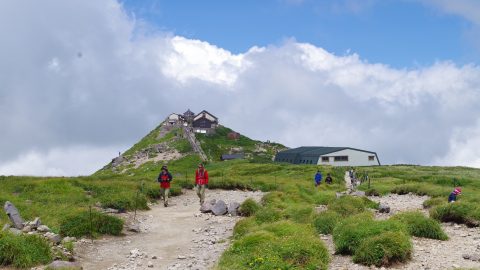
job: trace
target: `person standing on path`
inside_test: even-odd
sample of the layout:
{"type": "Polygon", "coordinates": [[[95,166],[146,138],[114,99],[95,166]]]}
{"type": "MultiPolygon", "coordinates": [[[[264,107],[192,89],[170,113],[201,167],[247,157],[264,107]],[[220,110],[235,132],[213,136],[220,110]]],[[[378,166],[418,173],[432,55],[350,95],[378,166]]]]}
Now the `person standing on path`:
{"type": "Polygon", "coordinates": [[[321,170],[317,170],[317,173],[316,173],[314,178],[315,182],[315,187],[316,187],[321,184],[322,176],[321,172],[319,171],[321,170]]]}
{"type": "Polygon", "coordinates": [[[173,178],[170,172],[168,171],[167,166],[163,165],[162,168],[157,180],[160,184],[160,198],[164,197],[163,198],[164,202],[164,206],[167,207],[168,205],[168,199],[170,188],[170,182],[171,182],[173,178]]]}
{"type": "Polygon", "coordinates": [[[208,183],[209,179],[207,169],[206,171],[203,165],[204,164],[199,164],[197,169],[195,173],[195,184],[197,196],[199,197],[201,206],[204,202],[205,198],[205,188],[208,187],[208,183]]]}

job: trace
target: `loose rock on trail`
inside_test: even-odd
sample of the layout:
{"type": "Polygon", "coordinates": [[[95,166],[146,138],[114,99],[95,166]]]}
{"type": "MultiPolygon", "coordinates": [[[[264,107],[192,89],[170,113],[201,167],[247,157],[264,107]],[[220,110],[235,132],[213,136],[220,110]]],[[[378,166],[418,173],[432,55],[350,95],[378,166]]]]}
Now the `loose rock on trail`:
{"type": "MultiPolygon", "coordinates": [[[[241,217],[229,216],[215,216],[211,214],[201,213],[199,201],[194,191],[188,190],[183,195],[171,198],[169,208],[159,204],[151,205],[151,210],[137,213],[137,218],[140,222],[140,233],[127,232],[126,237],[107,237],[93,242],[89,240],[79,241],[76,248],[76,253],[79,261],[85,270],[96,269],[208,269],[215,265],[222,253],[229,245],[229,238],[232,234],[234,225],[241,217]]],[[[249,197],[259,201],[264,194],[260,192],[254,192],[211,190],[206,190],[206,201],[214,199],[223,201],[227,203],[234,202],[242,202],[249,197]]],[[[129,217],[132,218],[132,213],[128,213],[129,217]]]]}

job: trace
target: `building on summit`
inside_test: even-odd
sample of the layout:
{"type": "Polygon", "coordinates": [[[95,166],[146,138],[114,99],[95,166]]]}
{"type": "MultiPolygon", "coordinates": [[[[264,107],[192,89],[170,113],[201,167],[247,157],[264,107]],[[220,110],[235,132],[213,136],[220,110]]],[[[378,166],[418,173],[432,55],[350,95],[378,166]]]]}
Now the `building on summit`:
{"type": "Polygon", "coordinates": [[[193,132],[197,133],[210,134],[214,133],[216,128],[220,125],[217,117],[205,110],[204,110],[197,114],[194,114],[189,108],[184,114],[171,113],[164,122],[163,125],[178,126],[190,127],[193,132]]]}
{"type": "Polygon", "coordinates": [[[347,147],[306,147],[301,147],[285,150],[277,153],[274,160],[276,162],[286,162],[294,164],[311,164],[322,165],[345,166],[372,166],[381,165],[376,153],[374,152],[347,147]]]}

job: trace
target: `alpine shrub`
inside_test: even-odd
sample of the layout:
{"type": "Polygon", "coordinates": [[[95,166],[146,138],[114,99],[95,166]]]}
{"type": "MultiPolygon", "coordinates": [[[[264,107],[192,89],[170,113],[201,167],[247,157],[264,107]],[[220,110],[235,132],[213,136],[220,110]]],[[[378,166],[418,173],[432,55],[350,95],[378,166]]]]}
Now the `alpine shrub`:
{"type": "Polygon", "coordinates": [[[475,206],[474,204],[470,203],[455,202],[437,206],[430,210],[430,216],[442,222],[453,222],[461,224],[465,224],[468,226],[478,226],[480,219],[480,209],[475,206]]]}
{"type": "Polygon", "coordinates": [[[0,232],[0,265],[11,265],[17,268],[25,268],[34,266],[40,264],[48,264],[52,259],[52,255],[49,243],[46,240],[39,236],[33,235],[15,235],[8,232],[0,232]]]}
{"type": "Polygon", "coordinates": [[[326,211],[324,212],[318,213],[314,219],[313,224],[317,232],[323,234],[331,234],[341,217],[340,215],[333,211],[326,211]]]}
{"type": "Polygon", "coordinates": [[[405,224],[410,235],[419,237],[435,239],[443,240],[447,240],[448,237],[440,226],[439,222],[431,218],[426,217],[425,215],[420,212],[416,211],[410,211],[397,214],[391,218],[394,220],[397,220],[405,224]]]}
{"type": "Polygon", "coordinates": [[[374,265],[378,267],[383,266],[388,266],[397,263],[404,262],[411,258],[412,251],[413,247],[410,238],[404,232],[398,231],[384,231],[379,234],[364,240],[356,250],[353,257],[353,261],[356,263],[360,263],[366,265],[374,265]]]}
{"type": "Polygon", "coordinates": [[[392,220],[373,220],[373,214],[365,212],[345,219],[336,226],[333,231],[333,239],[335,244],[336,252],[342,254],[354,254],[356,250],[365,239],[372,237],[386,231],[401,231],[406,232],[406,226],[399,222],[392,220]]]}
{"type": "Polygon", "coordinates": [[[251,198],[247,198],[240,206],[239,209],[240,214],[244,216],[251,216],[255,214],[260,208],[261,207],[256,201],[251,198]]]}
{"type": "Polygon", "coordinates": [[[60,227],[60,234],[67,236],[80,237],[90,235],[94,237],[98,236],[99,234],[120,235],[123,228],[123,220],[119,219],[119,218],[95,211],[90,212],[88,211],[85,211],[72,215],[66,218],[61,222],[60,227]]]}
{"type": "Polygon", "coordinates": [[[378,207],[378,204],[364,197],[362,198],[350,196],[343,196],[333,201],[328,204],[328,209],[337,213],[344,217],[357,214],[364,212],[368,208],[374,208],[378,207]]]}

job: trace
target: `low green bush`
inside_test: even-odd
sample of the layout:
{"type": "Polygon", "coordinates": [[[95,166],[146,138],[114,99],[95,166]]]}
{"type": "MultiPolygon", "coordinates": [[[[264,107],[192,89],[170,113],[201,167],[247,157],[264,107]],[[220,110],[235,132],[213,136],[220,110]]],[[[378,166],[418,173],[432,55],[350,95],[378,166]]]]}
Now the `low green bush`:
{"type": "Polygon", "coordinates": [[[377,208],[378,204],[372,201],[365,197],[343,196],[333,201],[328,204],[328,209],[337,213],[344,217],[357,214],[364,212],[368,208],[377,208]]]}
{"type": "Polygon", "coordinates": [[[453,222],[461,224],[465,224],[468,226],[478,226],[480,219],[480,208],[476,205],[472,203],[462,202],[456,202],[440,205],[435,207],[430,210],[430,216],[442,222],[453,222]]]}
{"type": "Polygon", "coordinates": [[[351,217],[349,217],[340,222],[333,230],[333,239],[335,244],[336,252],[342,254],[354,254],[359,245],[366,239],[386,231],[399,231],[406,232],[406,226],[399,222],[392,220],[373,220],[373,214],[366,212],[351,217]]]}
{"type": "Polygon", "coordinates": [[[0,232],[0,265],[11,265],[17,268],[25,268],[34,266],[40,264],[46,264],[53,260],[49,243],[46,240],[39,236],[33,235],[16,235],[6,232],[0,232]]]}
{"type": "Polygon", "coordinates": [[[353,259],[354,262],[369,266],[374,265],[378,267],[383,266],[388,266],[397,263],[404,262],[411,258],[412,251],[413,247],[410,239],[404,232],[398,231],[386,231],[364,240],[357,249],[354,254],[353,259]]]}
{"type": "Polygon", "coordinates": [[[145,195],[140,193],[138,195],[129,193],[114,193],[100,197],[100,201],[103,207],[117,209],[121,211],[140,209],[145,210],[149,209],[147,203],[147,199],[145,195]]]}
{"type": "Polygon", "coordinates": [[[255,214],[261,207],[256,201],[251,198],[247,198],[241,205],[240,204],[239,211],[242,216],[251,216],[255,214]]]}
{"type": "Polygon", "coordinates": [[[432,207],[447,203],[447,199],[443,197],[435,197],[428,199],[423,202],[422,204],[424,208],[432,208],[432,207]]]}
{"type": "Polygon", "coordinates": [[[266,223],[270,223],[275,222],[281,219],[282,217],[282,213],[278,210],[271,207],[263,207],[258,210],[255,215],[255,219],[259,224],[266,223]]]}
{"type": "Polygon", "coordinates": [[[317,232],[323,234],[331,234],[341,217],[339,214],[333,211],[326,211],[316,215],[314,219],[313,224],[317,232]]]}
{"type": "Polygon", "coordinates": [[[313,207],[306,205],[298,204],[294,204],[285,209],[284,214],[286,218],[299,223],[311,223],[313,214],[313,207]]]}
{"type": "Polygon", "coordinates": [[[439,222],[433,219],[426,216],[420,212],[416,211],[412,211],[408,212],[404,212],[397,214],[392,217],[393,220],[397,220],[405,224],[407,228],[410,235],[419,237],[435,239],[442,240],[447,240],[448,237],[440,226],[439,222]]]}
{"type": "Polygon", "coordinates": [[[254,218],[255,217],[249,217],[241,220],[236,223],[233,230],[233,234],[235,238],[241,237],[251,231],[257,224],[254,218]]]}
{"type": "Polygon", "coordinates": [[[234,242],[230,248],[223,254],[218,265],[218,269],[262,269],[266,270],[273,269],[327,269],[329,258],[328,250],[312,229],[308,226],[288,221],[280,221],[275,223],[265,224],[257,227],[255,231],[248,233],[234,242]]]}
{"type": "Polygon", "coordinates": [[[365,190],[365,194],[368,196],[380,196],[380,192],[378,191],[374,188],[370,188],[370,189],[365,190]]]}
{"type": "Polygon", "coordinates": [[[95,211],[90,212],[88,211],[84,211],[72,215],[66,218],[61,222],[60,227],[60,234],[65,236],[69,236],[78,237],[87,236],[91,234],[94,238],[100,234],[120,235],[123,228],[123,221],[119,218],[95,211]]]}

